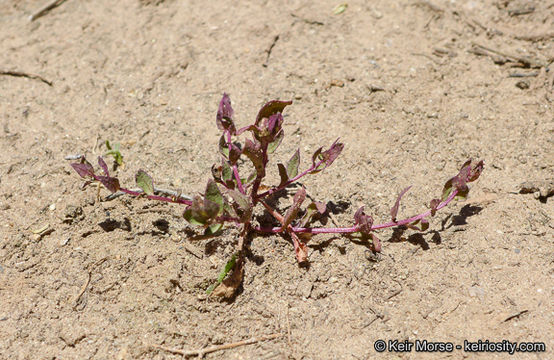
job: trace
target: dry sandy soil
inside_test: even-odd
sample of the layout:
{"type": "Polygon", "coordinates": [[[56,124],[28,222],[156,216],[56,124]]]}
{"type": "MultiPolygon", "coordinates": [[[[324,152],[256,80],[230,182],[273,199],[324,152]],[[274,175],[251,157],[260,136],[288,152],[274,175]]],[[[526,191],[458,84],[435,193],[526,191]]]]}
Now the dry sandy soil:
{"type": "MultiPolygon", "coordinates": [[[[378,355],[373,346],[376,340],[442,341],[460,345],[467,341],[545,342],[547,352],[517,353],[514,358],[545,359],[554,357],[553,260],[554,247],[553,168],[554,1],[465,1],[349,1],[345,12],[334,14],[337,1],[111,1],[69,0],[32,21],[28,18],[48,1],[0,1],[0,227],[0,359],[169,359],[181,357],[154,345],[188,351],[276,334],[280,337],[207,354],[206,358],[249,359],[367,359],[378,355]],[[399,213],[408,215],[420,212],[467,159],[485,159],[485,171],[466,199],[440,211],[426,233],[381,231],[383,254],[373,255],[367,245],[331,235],[315,236],[310,243],[310,268],[298,267],[290,241],[280,236],[255,236],[251,244],[241,291],[232,302],[206,298],[206,290],[236,247],[237,232],[229,229],[215,239],[191,240],[181,206],[122,197],[107,202],[108,191],[80,190],[81,181],[63,157],[70,154],[86,154],[91,160],[106,152],[104,140],[120,143],[126,166],[116,171],[123,183],[133,185],[135,171],[142,168],[151,173],[159,186],[194,194],[202,190],[218,157],[215,115],[222,92],[230,92],[239,125],[249,124],[262,103],[275,98],[295,101],[285,112],[285,140],[273,157],[283,162],[299,147],[305,167],[313,151],[340,136],[346,147],[339,159],[326,171],[301,181],[313,197],[331,204],[339,226],[350,226],[353,214],[361,204],[379,222],[387,221],[389,209],[400,189],[412,184],[399,213]]],[[[426,354],[428,358],[473,358],[477,354],[456,350],[451,353],[426,354]]],[[[405,353],[384,352],[380,357],[413,359],[424,356],[413,351],[405,353]]],[[[487,353],[479,358],[507,358],[507,353],[487,353]]],[[[290,199],[283,198],[279,210],[290,207],[290,199]]],[[[278,176],[273,163],[271,177],[278,176]]]]}

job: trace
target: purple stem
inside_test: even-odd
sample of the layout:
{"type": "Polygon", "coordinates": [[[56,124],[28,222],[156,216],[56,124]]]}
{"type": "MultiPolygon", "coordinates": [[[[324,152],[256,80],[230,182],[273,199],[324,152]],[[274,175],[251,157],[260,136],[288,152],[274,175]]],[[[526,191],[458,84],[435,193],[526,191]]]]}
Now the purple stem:
{"type": "MultiPolygon", "coordinates": [[[[235,164],[234,164],[232,169],[237,183],[237,186],[239,190],[242,194],[246,193],[240,178],[237,165],[235,164]]],[[[232,149],[231,140],[232,142],[231,134],[229,130],[226,130],[225,133],[227,138],[229,153],[231,153],[232,149]]]]}
{"type": "MultiPolygon", "coordinates": [[[[343,228],[312,228],[292,227],[292,231],[296,233],[309,233],[313,234],[332,233],[354,233],[359,231],[357,224],[356,226],[343,228]]],[[[420,220],[432,214],[430,209],[427,212],[395,222],[389,222],[382,224],[373,225],[371,230],[376,230],[386,228],[406,225],[415,221],[420,220]]],[[[256,227],[254,230],[265,233],[279,233],[283,231],[281,227],[256,227]]],[[[437,211],[448,205],[454,198],[457,194],[459,190],[454,189],[447,199],[439,204],[436,209],[437,211]]]]}
{"type": "MultiPolygon", "coordinates": [[[[178,203],[188,205],[192,205],[192,201],[191,200],[187,200],[180,198],[173,198],[155,195],[147,195],[143,192],[139,192],[120,187],[119,190],[120,191],[129,195],[134,196],[142,196],[148,199],[153,200],[168,202],[174,203],[178,203]]],[[[101,182],[98,176],[94,174],[91,174],[93,178],[97,181],[101,182]]]]}
{"type": "Polygon", "coordinates": [[[299,174],[293,178],[289,180],[282,185],[273,188],[262,193],[257,195],[256,198],[259,199],[270,195],[283,189],[287,186],[293,183],[302,177],[306,175],[312,171],[320,166],[320,165],[325,161],[321,160],[319,162],[313,165],[309,168],[303,172],[299,174]]]}

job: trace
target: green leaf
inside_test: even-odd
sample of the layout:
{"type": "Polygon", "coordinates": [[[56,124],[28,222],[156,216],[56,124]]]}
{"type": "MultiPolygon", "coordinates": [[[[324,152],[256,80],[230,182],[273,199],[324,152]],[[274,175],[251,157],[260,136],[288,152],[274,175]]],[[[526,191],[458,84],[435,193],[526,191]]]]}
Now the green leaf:
{"type": "Polygon", "coordinates": [[[223,225],[222,223],[216,223],[209,226],[205,229],[204,234],[205,235],[209,236],[214,235],[220,231],[222,229],[223,225]]]}
{"type": "Polygon", "coordinates": [[[289,161],[287,163],[286,172],[289,178],[293,178],[298,175],[298,170],[300,162],[300,156],[299,149],[297,149],[297,150],[293,155],[289,161]]]}
{"type": "Polygon", "coordinates": [[[236,254],[235,253],[229,261],[228,261],[223,269],[220,273],[215,284],[213,284],[206,290],[207,294],[211,294],[215,288],[217,286],[222,283],[225,278],[232,269],[234,268],[237,258],[236,254]]]}
{"type": "Polygon", "coordinates": [[[207,184],[205,194],[205,199],[206,199],[218,205],[219,208],[218,213],[220,213],[222,209],[223,205],[223,197],[217,185],[214,181],[210,179],[207,184]]]}
{"type": "Polygon", "coordinates": [[[196,219],[195,216],[193,209],[189,208],[184,211],[183,216],[187,222],[188,222],[192,225],[200,226],[204,226],[206,222],[204,219],[196,219]]]}
{"type": "Polygon", "coordinates": [[[222,155],[227,159],[229,158],[229,150],[227,140],[226,142],[225,137],[223,134],[220,138],[219,143],[219,150],[222,155]]]}
{"type": "Polygon", "coordinates": [[[222,180],[226,182],[233,179],[233,173],[231,168],[228,162],[226,161],[222,161],[222,180]]]}
{"type": "Polygon", "coordinates": [[[227,193],[234,201],[232,204],[233,208],[242,221],[248,221],[251,216],[253,210],[249,199],[247,196],[235,190],[228,190],[227,193]]]}
{"type": "Polygon", "coordinates": [[[142,189],[144,193],[148,195],[153,195],[154,193],[153,179],[144,171],[143,170],[139,170],[136,175],[135,178],[138,187],[142,189]]]}
{"type": "Polygon", "coordinates": [[[113,156],[114,160],[117,164],[117,165],[122,166],[123,164],[123,157],[121,153],[120,152],[120,144],[118,143],[114,143],[113,148],[108,140],[106,140],[105,143],[107,149],[110,150],[104,155],[109,155],[113,156]]]}
{"type": "Polygon", "coordinates": [[[282,141],[284,137],[284,132],[282,129],[275,137],[275,138],[272,142],[268,144],[267,151],[270,155],[272,153],[278,148],[282,141]]]}

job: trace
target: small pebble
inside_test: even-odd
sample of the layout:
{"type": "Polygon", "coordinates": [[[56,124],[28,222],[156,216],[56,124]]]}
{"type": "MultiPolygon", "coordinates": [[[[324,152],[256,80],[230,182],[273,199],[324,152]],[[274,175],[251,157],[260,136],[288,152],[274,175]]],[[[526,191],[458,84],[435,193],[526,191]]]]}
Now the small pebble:
{"type": "Polygon", "coordinates": [[[50,211],[54,211],[56,209],[56,205],[54,202],[53,204],[49,205],[49,209],[50,211]]]}
{"type": "Polygon", "coordinates": [[[516,87],[522,90],[524,90],[529,89],[530,85],[528,81],[527,81],[521,80],[523,81],[519,81],[516,83],[516,87]]]}

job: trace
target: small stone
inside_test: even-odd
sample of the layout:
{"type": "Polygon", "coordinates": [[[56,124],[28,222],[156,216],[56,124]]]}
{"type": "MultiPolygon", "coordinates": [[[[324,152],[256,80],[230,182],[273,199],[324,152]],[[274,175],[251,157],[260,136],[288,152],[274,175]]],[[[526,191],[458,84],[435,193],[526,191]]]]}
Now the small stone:
{"type": "Polygon", "coordinates": [[[522,90],[524,90],[529,89],[530,85],[528,81],[522,80],[523,81],[519,81],[516,83],[516,87],[522,90]]]}
{"type": "Polygon", "coordinates": [[[54,211],[56,209],[56,205],[54,202],[53,204],[49,205],[49,209],[50,211],[54,211]]]}

